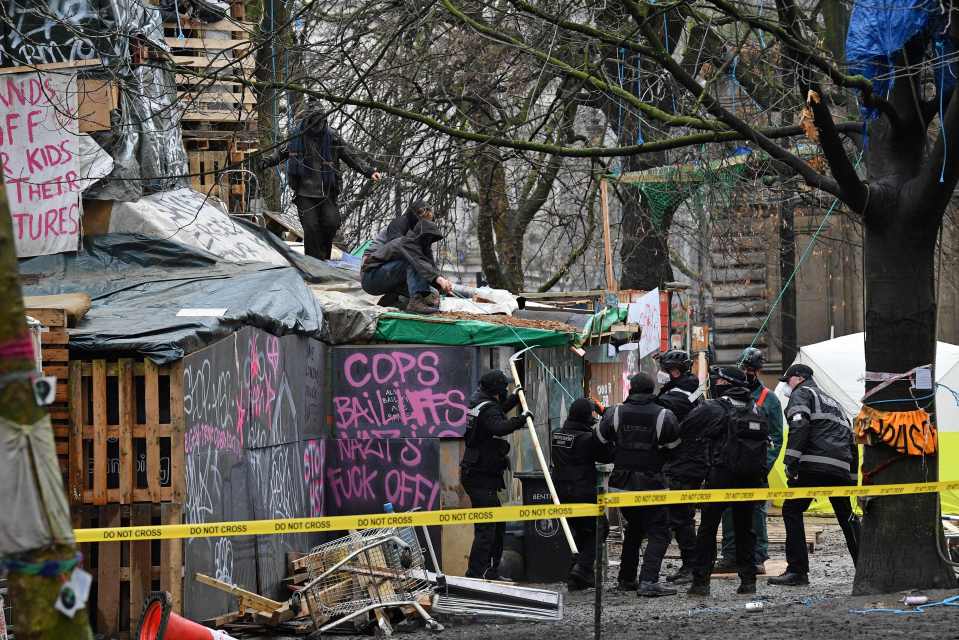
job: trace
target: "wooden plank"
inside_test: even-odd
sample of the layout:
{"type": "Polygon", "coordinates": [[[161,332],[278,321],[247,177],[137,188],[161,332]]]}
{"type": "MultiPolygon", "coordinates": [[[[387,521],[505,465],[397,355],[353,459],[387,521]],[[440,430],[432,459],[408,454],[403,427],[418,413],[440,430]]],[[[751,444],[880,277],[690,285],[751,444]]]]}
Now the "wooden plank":
{"type": "Polygon", "coordinates": [[[160,502],[160,483],[159,422],[159,367],[148,359],[144,361],[145,369],[146,440],[146,471],[149,493],[151,502],[160,502]]]}
{"type": "Polygon", "coordinates": [[[184,18],[180,20],[179,26],[176,22],[164,22],[164,28],[172,30],[185,30],[195,31],[199,30],[214,31],[242,31],[251,34],[255,31],[255,23],[226,19],[208,23],[188,18],[184,18]]]}
{"type": "Polygon", "coordinates": [[[93,504],[98,505],[105,505],[107,501],[107,449],[106,364],[104,360],[93,360],[92,388],[93,398],[93,417],[92,421],[94,433],[93,488],[93,504]]]}
{"type": "Polygon", "coordinates": [[[205,110],[201,112],[185,112],[181,118],[181,121],[192,122],[244,122],[254,116],[254,114],[236,110],[230,111],[221,111],[205,110]]]}
{"type": "Polygon", "coordinates": [[[214,54],[213,57],[190,55],[172,55],[173,62],[182,67],[191,67],[199,70],[212,69],[222,69],[230,67],[237,67],[252,70],[255,66],[255,61],[252,57],[248,56],[239,59],[227,58],[221,55],[214,54]]]}
{"type": "MultiPolygon", "coordinates": [[[[173,600],[173,610],[178,613],[182,613],[183,583],[183,540],[161,540],[160,589],[170,593],[173,600]]],[[[182,509],[180,504],[172,503],[161,504],[161,524],[180,524],[182,520],[182,509]]]]}
{"type": "MultiPolygon", "coordinates": [[[[119,626],[120,602],[120,583],[118,579],[120,570],[121,548],[121,543],[98,543],[97,590],[97,632],[105,637],[109,637],[120,632],[119,626]]],[[[100,508],[100,527],[120,527],[120,505],[108,505],[100,508]]]]}
{"type": "Polygon", "coordinates": [[[184,447],[185,437],[185,418],[183,402],[183,361],[179,360],[170,369],[170,387],[171,445],[170,474],[172,490],[172,501],[181,506],[185,501],[185,451],[184,447]]]}
{"type": "Polygon", "coordinates": [[[41,345],[67,345],[69,342],[69,336],[65,328],[52,328],[47,331],[41,331],[41,345]]]}
{"type": "Polygon", "coordinates": [[[25,315],[32,317],[47,327],[52,327],[63,328],[67,326],[67,318],[66,311],[61,308],[43,308],[33,307],[25,309],[25,315]]]}
{"type": "Polygon", "coordinates": [[[44,364],[43,369],[45,375],[56,376],[59,381],[66,382],[69,376],[69,365],[64,364],[62,365],[49,365],[44,364]]]}
{"type": "Polygon", "coordinates": [[[64,363],[69,362],[69,350],[66,348],[43,348],[42,354],[44,363],[48,361],[53,362],[64,363]]]}
{"type": "Polygon", "coordinates": [[[603,240],[606,283],[607,288],[611,291],[619,290],[615,277],[612,261],[611,236],[610,231],[608,197],[608,186],[605,178],[601,178],[600,183],[600,203],[602,215],[603,227],[603,240]]]}
{"type": "Polygon", "coordinates": [[[133,433],[136,416],[135,382],[133,372],[133,360],[128,358],[119,359],[118,384],[119,416],[119,484],[120,502],[124,504],[131,504],[133,500],[133,490],[135,483],[135,452],[133,444],[133,433]]]}
{"type": "Polygon", "coordinates": [[[256,104],[256,96],[251,92],[236,93],[228,91],[216,91],[211,88],[210,90],[202,90],[190,89],[179,92],[179,101],[184,102],[206,104],[221,102],[225,102],[237,104],[248,104],[252,105],[256,104]]]}
{"type": "Polygon", "coordinates": [[[255,609],[246,609],[249,611],[256,611],[273,612],[283,608],[284,604],[211,577],[197,572],[194,577],[197,582],[214,588],[237,597],[240,601],[240,613],[244,612],[243,605],[251,606],[255,606],[255,609]]]}
{"type": "MultiPolygon", "coordinates": [[[[139,615],[143,608],[144,601],[151,591],[152,575],[152,565],[151,540],[130,542],[129,565],[129,606],[131,625],[131,634],[135,633],[135,627],[138,622],[139,615]]],[[[151,516],[152,504],[134,504],[131,508],[131,526],[148,525],[152,524],[151,516]]]]}
{"type": "Polygon", "coordinates": [[[97,59],[74,61],[67,62],[49,63],[36,65],[11,67],[0,68],[0,75],[5,75],[19,73],[36,72],[81,67],[101,66],[102,62],[98,57],[97,59]]]}
{"type": "Polygon", "coordinates": [[[70,503],[78,506],[83,500],[84,483],[83,438],[83,410],[84,404],[81,362],[75,361],[70,364],[69,390],[69,405],[71,434],[69,444],[68,487],[70,503]]]}
{"type": "Polygon", "coordinates": [[[205,38],[201,37],[186,37],[182,39],[175,37],[166,36],[165,41],[171,48],[182,49],[199,49],[209,52],[214,52],[226,50],[236,51],[251,46],[250,39],[236,39],[224,38],[222,39],[210,37],[205,38]]]}

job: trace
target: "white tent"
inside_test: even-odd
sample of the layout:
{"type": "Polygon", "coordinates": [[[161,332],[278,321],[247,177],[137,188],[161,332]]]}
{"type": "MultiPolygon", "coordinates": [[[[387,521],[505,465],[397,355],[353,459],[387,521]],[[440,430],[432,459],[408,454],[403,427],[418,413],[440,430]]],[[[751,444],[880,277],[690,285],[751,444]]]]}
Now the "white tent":
{"type": "MultiPolygon", "coordinates": [[[[827,393],[841,403],[851,421],[859,413],[864,387],[865,358],[864,351],[864,333],[857,333],[802,347],[794,362],[804,364],[813,369],[815,382],[827,393]]],[[[935,368],[935,379],[944,387],[937,387],[936,404],[937,424],[940,434],[940,479],[945,480],[959,479],[959,465],[954,464],[959,458],[959,402],[946,387],[959,391],[959,346],[938,341],[935,368]]],[[[943,495],[943,511],[959,512],[959,495],[943,495]]],[[[783,407],[788,403],[786,397],[780,397],[783,407]]],[[[776,469],[774,473],[781,478],[781,469],[776,469]]]]}

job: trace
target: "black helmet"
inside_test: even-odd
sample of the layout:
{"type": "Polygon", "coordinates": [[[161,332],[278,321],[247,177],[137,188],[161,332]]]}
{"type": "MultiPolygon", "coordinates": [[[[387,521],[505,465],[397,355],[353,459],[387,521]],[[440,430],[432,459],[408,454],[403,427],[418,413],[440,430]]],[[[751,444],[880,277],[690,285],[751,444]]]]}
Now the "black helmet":
{"type": "Polygon", "coordinates": [[[748,379],[743,371],[737,367],[715,365],[709,368],[710,386],[716,388],[718,379],[724,380],[729,383],[729,387],[747,387],[748,383],[748,379]]]}
{"type": "Polygon", "coordinates": [[[505,395],[509,384],[510,380],[502,370],[495,369],[489,371],[481,376],[479,383],[481,389],[486,392],[492,395],[497,396],[505,395]]]}
{"type": "Polygon", "coordinates": [[[686,351],[678,349],[672,349],[663,353],[658,356],[659,365],[662,370],[667,371],[670,369],[678,369],[682,372],[690,371],[692,362],[690,356],[686,351]]]}
{"type": "Polygon", "coordinates": [[[762,369],[765,363],[765,358],[763,353],[760,349],[753,347],[747,347],[742,353],[739,360],[740,366],[759,370],[762,369]]]}

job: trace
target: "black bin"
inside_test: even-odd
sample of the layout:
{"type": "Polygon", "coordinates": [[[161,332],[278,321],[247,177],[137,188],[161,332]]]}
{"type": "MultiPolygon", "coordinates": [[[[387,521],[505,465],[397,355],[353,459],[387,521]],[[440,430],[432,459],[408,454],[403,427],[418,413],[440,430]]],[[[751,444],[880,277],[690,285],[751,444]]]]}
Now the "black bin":
{"type": "MultiPolygon", "coordinates": [[[[523,548],[526,580],[532,582],[549,582],[566,581],[572,557],[559,519],[525,520],[524,525],[523,548]]],[[[535,472],[513,474],[522,482],[523,505],[551,504],[552,500],[543,474],[535,472]]]]}

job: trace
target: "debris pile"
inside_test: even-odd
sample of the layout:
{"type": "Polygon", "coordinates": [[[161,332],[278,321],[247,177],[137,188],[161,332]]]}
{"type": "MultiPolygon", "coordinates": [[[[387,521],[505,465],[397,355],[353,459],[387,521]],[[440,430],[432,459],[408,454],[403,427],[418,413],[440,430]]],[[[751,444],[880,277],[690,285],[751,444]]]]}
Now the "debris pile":
{"type": "Polygon", "coordinates": [[[422,625],[434,632],[444,628],[434,617],[464,621],[480,621],[490,617],[520,620],[558,620],[562,618],[563,602],[559,592],[517,586],[513,584],[442,575],[424,526],[424,538],[427,542],[434,571],[427,570],[424,553],[413,527],[352,531],[348,535],[316,547],[307,555],[292,554],[288,582],[293,594],[286,602],[278,602],[202,574],[194,576],[198,582],[231,594],[237,599],[237,611],[204,622],[235,636],[272,634],[305,635],[317,632],[365,633],[371,631],[388,636],[395,631],[422,625]]]}
{"type": "Polygon", "coordinates": [[[459,312],[442,312],[433,317],[448,319],[478,321],[506,325],[517,327],[536,329],[566,333],[577,333],[579,330],[571,325],[551,320],[534,320],[505,315],[482,315],[459,312]]]}

